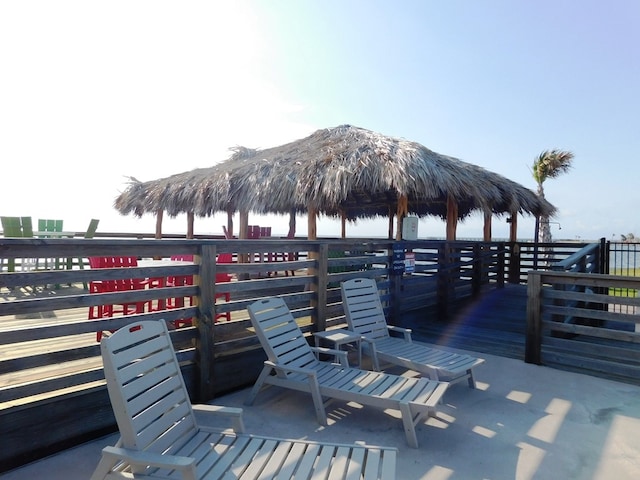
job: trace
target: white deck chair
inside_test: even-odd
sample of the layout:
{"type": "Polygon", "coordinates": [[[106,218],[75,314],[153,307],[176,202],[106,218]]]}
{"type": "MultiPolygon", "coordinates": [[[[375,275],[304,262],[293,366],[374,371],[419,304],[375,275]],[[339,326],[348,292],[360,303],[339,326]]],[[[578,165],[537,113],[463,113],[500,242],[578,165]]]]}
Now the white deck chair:
{"type": "Polygon", "coordinates": [[[101,459],[91,479],[186,479],[190,480],[292,478],[316,479],[395,479],[396,449],[355,445],[343,445],[287,440],[243,434],[242,409],[207,405],[192,407],[164,321],[143,321],[123,328],[108,337],[103,337],[101,347],[109,394],[121,436],[116,446],[104,447],[101,459]],[[233,421],[234,431],[224,431],[197,425],[194,410],[201,415],[223,415],[233,421]]]}
{"type": "Polygon", "coordinates": [[[374,369],[379,370],[381,361],[401,366],[420,373],[431,379],[455,383],[467,379],[469,387],[476,388],[472,369],[485,362],[483,359],[429,347],[423,344],[412,343],[411,330],[387,325],[375,280],[360,278],[343,282],[341,286],[343,304],[349,329],[363,336],[362,349],[371,356],[374,369]],[[389,330],[403,333],[403,337],[390,336],[389,330]]]}
{"type": "Polygon", "coordinates": [[[253,303],[248,308],[252,323],[268,358],[245,404],[251,405],[263,386],[274,385],[310,393],[313,400],[318,422],[326,426],[327,419],[323,397],[327,397],[329,401],[336,399],[384,409],[400,410],[408,444],[414,448],[418,447],[415,425],[427,415],[435,415],[435,409],[449,384],[420,378],[409,378],[377,372],[372,372],[346,366],[346,352],[327,349],[311,348],[282,298],[268,298],[253,303]],[[343,365],[318,360],[313,351],[335,354],[342,357],[343,365]]]}

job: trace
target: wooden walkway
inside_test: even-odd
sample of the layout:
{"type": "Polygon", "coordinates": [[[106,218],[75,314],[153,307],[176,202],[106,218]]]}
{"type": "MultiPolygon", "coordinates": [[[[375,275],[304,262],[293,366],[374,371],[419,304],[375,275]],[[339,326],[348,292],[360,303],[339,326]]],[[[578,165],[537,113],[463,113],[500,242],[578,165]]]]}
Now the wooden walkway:
{"type": "Polygon", "coordinates": [[[458,307],[446,321],[438,320],[436,313],[432,311],[410,320],[409,327],[413,329],[413,336],[417,340],[433,344],[524,360],[525,345],[527,290],[526,285],[507,284],[504,288],[486,292],[477,299],[458,307]]]}

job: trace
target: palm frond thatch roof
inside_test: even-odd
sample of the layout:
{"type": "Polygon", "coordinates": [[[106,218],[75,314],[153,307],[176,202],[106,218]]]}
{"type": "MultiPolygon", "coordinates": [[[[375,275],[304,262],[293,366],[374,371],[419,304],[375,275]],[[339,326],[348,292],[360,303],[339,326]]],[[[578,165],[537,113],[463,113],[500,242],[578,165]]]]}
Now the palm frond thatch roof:
{"type": "Polygon", "coordinates": [[[192,211],[196,216],[208,216],[218,212],[243,210],[259,213],[275,213],[306,212],[310,208],[328,216],[345,216],[350,220],[388,215],[395,211],[399,196],[407,197],[409,213],[421,216],[433,215],[447,218],[447,198],[455,200],[458,206],[458,216],[461,220],[475,210],[499,214],[553,214],[556,208],[525,187],[502,176],[461,160],[434,152],[418,143],[381,134],[353,126],[343,126],[318,130],[308,137],[276,147],[260,150],[236,146],[228,159],[211,167],[198,169],[147,182],[132,180],[128,187],[115,201],[115,208],[124,214],[132,213],[136,215],[163,210],[171,216],[192,211]]]}

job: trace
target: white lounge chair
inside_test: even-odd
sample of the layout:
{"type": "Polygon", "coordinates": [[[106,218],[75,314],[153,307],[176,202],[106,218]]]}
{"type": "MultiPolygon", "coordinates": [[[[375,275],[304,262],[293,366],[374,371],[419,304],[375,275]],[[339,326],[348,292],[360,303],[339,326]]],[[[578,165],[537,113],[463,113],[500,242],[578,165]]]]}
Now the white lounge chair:
{"type": "Polygon", "coordinates": [[[187,480],[300,478],[345,479],[395,479],[396,450],[392,448],[332,444],[289,440],[243,434],[242,409],[207,405],[191,406],[165,321],[143,321],[123,328],[100,341],[109,394],[121,436],[115,447],[104,447],[101,459],[91,479],[183,479],[187,480]],[[197,425],[194,410],[201,415],[222,415],[233,421],[234,429],[224,431],[197,425]]]}
{"type": "Polygon", "coordinates": [[[412,342],[411,330],[387,325],[376,282],[372,279],[359,278],[343,282],[341,286],[343,304],[349,329],[363,336],[362,349],[371,356],[374,369],[380,370],[380,361],[402,366],[426,376],[431,379],[455,383],[467,379],[469,387],[476,388],[472,369],[485,362],[483,359],[434,348],[412,342]],[[402,337],[391,336],[390,331],[403,333],[402,337]]]}
{"type": "Polygon", "coordinates": [[[245,404],[252,404],[263,386],[274,385],[311,393],[319,424],[327,425],[327,419],[323,397],[327,397],[329,401],[336,399],[384,409],[400,410],[408,444],[414,448],[418,447],[415,425],[427,415],[435,415],[435,409],[449,384],[420,378],[409,378],[377,372],[367,371],[347,366],[346,352],[322,348],[311,348],[284,301],[280,298],[268,298],[252,303],[248,308],[252,324],[268,358],[245,404]],[[314,352],[322,352],[340,356],[342,365],[318,360],[314,352]]]}

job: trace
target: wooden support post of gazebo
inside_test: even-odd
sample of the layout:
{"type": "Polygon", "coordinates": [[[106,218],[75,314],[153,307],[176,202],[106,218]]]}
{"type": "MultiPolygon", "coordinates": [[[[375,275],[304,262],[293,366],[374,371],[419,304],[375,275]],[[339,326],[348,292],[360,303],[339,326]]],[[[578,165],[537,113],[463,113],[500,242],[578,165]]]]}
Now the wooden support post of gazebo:
{"type": "Polygon", "coordinates": [[[520,272],[521,264],[520,247],[517,241],[517,211],[512,211],[510,217],[506,220],[510,225],[510,234],[509,236],[512,247],[510,254],[508,278],[509,283],[513,283],[518,284],[520,281],[520,272]]]}
{"type": "Polygon", "coordinates": [[[233,213],[234,213],[232,209],[228,209],[227,212],[227,224],[226,228],[225,237],[228,237],[228,239],[232,239],[233,237],[233,213]]]}
{"type": "MultiPolygon", "coordinates": [[[[241,209],[239,212],[239,232],[238,237],[241,239],[248,239],[248,211],[241,209]]],[[[244,253],[242,254],[238,254],[238,263],[247,263],[248,259],[248,254],[244,253]]]]}
{"type": "Polygon", "coordinates": [[[194,220],[195,216],[194,212],[188,212],[187,215],[187,229],[186,238],[189,239],[193,239],[194,237],[194,220]]]}
{"type": "Polygon", "coordinates": [[[287,238],[291,238],[292,240],[295,236],[296,228],[296,213],[295,209],[292,209],[289,214],[289,230],[287,236],[287,238]]]}
{"type": "Polygon", "coordinates": [[[484,214],[483,237],[483,241],[488,242],[490,242],[492,237],[492,215],[491,211],[485,211],[484,214]]]}
{"type": "Polygon", "coordinates": [[[317,240],[317,209],[313,206],[308,206],[308,214],[307,218],[308,222],[308,231],[307,238],[310,240],[317,240]]]}
{"type": "Polygon", "coordinates": [[[509,237],[511,242],[516,242],[517,240],[517,219],[518,215],[517,211],[515,212],[511,212],[510,221],[510,237],[509,237]]]}
{"type": "Polygon", "coordinates": [[[396,226],[396,240],[398,241],[402,240],[402,233],[403,221],[404,217],[408,214],[408,197],[403,194],[398,194],[397,210],[396,217],[397,217],[396,226]]]}
{"type": "Polygon", "coordinates": [[[446,230],[446,241],[456,241],[456,235],[458,216],[458,205],[454,198],[450,195],[448,195],[447,200],[447,207],[446,230]]]}
{"type": "Polygon", "coordinates": [[[161,239],[162,237],[162,228],[163,214],[163,210],[159,208],[156,212],[156,217],[155,238],[157,239],[161,239]]]}

